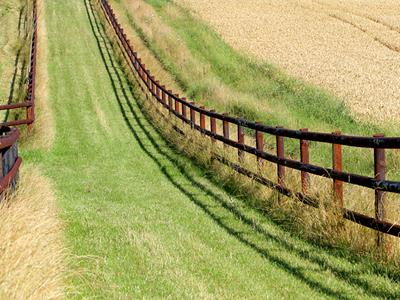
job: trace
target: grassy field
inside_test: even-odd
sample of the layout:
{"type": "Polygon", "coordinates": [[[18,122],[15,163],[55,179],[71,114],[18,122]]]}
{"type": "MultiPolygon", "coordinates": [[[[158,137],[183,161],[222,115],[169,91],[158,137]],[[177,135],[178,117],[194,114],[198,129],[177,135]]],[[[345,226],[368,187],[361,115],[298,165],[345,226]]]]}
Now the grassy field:
{"type": "Polygon", "coordinates": [[[398,58],[400,49],[400,6],[398,1],[388,0],[381,1],[365,0],[336,1],[328,0],[313,1],[307,0],[296,1],[260,0],[241,1],[176,0],[172,1],[190,9],[195,15],[209,24],[233,47],[262,61],[271,62],[295,76],[329,89],[343,101],[356,119],[372,122],[376,125],[388,128],[400,123],[400,116],[396,112],[400,107],[398,95],[400,91],[399,71],[400,63],[398,58]]]}
{"type": "Polygon", "coordinates": [[[64,223],[66,243],[73,258],[69,266],[72,270],[68,298],[215,298],[219,299],[260,298],[339,298],[344,299],[363,298],[400,298],[400,289],[395,274],[371,261],[353,256],[343,249],[327,248],[309,242],[286,230],[284,226],[247,205],[242,199],[232,196],[214,184],[206,171],[196,166],[165,142],[142,113],[138,96],[131,89],[90,6],[88,1],[71,0],[67,1],[46,1],[47,61],[49,100],[55,119],[56,133],[53,145],[47,149],[26,147],[21,152],[26,161],[41,167],[54,186],[61,217],[64,223]]]}
{"type": "MultiPolygon", "coordinates": [[[[148,47],[166,70],[173,75],[175,80],[188,98],[202,103],[210,107],[254,120],[260,120],[269,125],[280,125],[290,128],[302,128],[307,127],[312,130],[329,132],[339,130],[348,134],[370,135],[382,131],[389,135],[398,135],[399,131],[394,127],[389,128],[376,126],[368,122],[357,121],[342,102],[323,90],[287,76],[271,65],[258,63],[235,51],[205,24],[195,19],[185,10],[168,1],[163,0],[135,1],[124,1],[113,1],[121,19],[128,26],[134,28],[144,44],[148,47]]],[[[371,175],[372,158],[369,152],[345,148],[344,164],[350,172],[361,172],[366,175],[371,175]],[[354,157],[359,156],[370,158],[354,161],[354,157]]],[[[312,153],[319,153],[312,158],[313,162],[329,167],[331,163],[331,148],[314,143],[312,153]]],[[[298,150],[297,143],[287,140],[287,154],[296,157],[298,150]]],[[[397,164],[387,164],[394,179],[400,175],[395,169],[397,164]]]]}
{"type": "MultiPolygon", "coordinates": [[[[263,120],[265,124],[275,125],[280,124],[293,128],[308,127],[313,130],[332,131],[339,128],[346,133],[368,135],[384,129],[355,120],[339,101],[320,89],[290,78],[272,66],[258,64],[235,51],[206,25],[191,17],[189,13],[170,2],[161,0],[141,1],[123,1],[112,1],[120,21],[146,64],[161,82],[178,92],[219,111],[226,111],[255,120],[263,120]],[[149,54],[146,45],[153,57],[149,54]]],[[[373,176],[373,156],[371,150],[344,147],[344,165],[346,171],[373,176]]],[[[345,207],[370,215],[374,214],[373,192],[360,188],[356,188],[346,185],[345,190],[345,207]]],[[[331,145],[311,143],[311,162],[326,167],[331,167],[331,145]]],[[[398,151],[388,151],[388,178],[395,180],[400,178],[398,159],[398,151]]],[[[390,206],[388,218],[397,223],[399,214],[399,195],[391,195],[388,201],[390,206]]],[[[289,139],[285,140],[285,154],[298,159],[298,142],[289,139]]],[[[319,198],[321,190],[330,191],[332,183],[326,179],[323,183],[315,178],[312,184],[318,186],[316,194],[319,198]]],[[[273,137],[266,137],[268,151],[275,152],[273,137]]],[[[268,178],[275,179],[276,170],[265,174],[268,178]]],[[[287,181],[296,189],[296,180],[291,179],[287,181]]],[[[389,134],[398,134],[397,128],[392,128],[389,134]]]]}
{"type": "Polygon", "coordinates": [[[2,28],[0,36],[0,103],[4,103],[16,101],[22,97],[24,92],[21,88],[25,75],[25,69],[27,61],[27,55],[26,51],[25,36],[28,24],[27,23],[27,2],[24,0],[11,1],[13,0],[5,0],[1,2],[0,9],[0,28],[2,28]]]}

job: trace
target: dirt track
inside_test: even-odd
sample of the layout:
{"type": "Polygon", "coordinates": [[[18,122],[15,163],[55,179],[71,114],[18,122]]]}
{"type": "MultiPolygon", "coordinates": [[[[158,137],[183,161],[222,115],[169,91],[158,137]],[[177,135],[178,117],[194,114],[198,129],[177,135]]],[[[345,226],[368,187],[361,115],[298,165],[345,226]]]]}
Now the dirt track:
{"type": "Polygon", "coordinates": [[[358,119],[370,121],[376,124],[383,122],[387,125],[400,123],[400,2],[393,0],[374,1],[370,0],[331,1],[291,0],[287,1],[269,0],[174,0],[179,4],[189,8],[199,17],[211,25],[233,47],[259,59],[270,62],[286,70],[288,73],[329,89],[342,99],[358,119]]]}

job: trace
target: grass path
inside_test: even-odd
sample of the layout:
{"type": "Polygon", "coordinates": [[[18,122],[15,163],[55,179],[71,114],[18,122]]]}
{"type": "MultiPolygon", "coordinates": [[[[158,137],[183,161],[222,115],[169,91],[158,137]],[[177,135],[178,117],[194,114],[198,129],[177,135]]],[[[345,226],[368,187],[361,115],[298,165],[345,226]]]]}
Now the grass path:
{"type": "Polygon", "coordinates": [[[64,1],[46,1],[46,13],[50,99],[56,122],[56,138],[53,149],[47,152],[39,150],[23,151],[22,155],[28,161],[42,165],[48,176],[54,181],[68,244],[74,256],[80,258],[72,265],[82,271],[71,280],[77,293],[70,297],[107,299],[132,298],[224,298],[228,299],[249,298],[337,298],[400,297],[399,285],[387,278],[384,271],[363,260],[353,258],[349,259],[339,250],[321,248],[292,235],[270,220],[211,183],[205,171],[198,168],[168,146],[143,115],[92,11],[88,2],[77,0],[64,1]]]}

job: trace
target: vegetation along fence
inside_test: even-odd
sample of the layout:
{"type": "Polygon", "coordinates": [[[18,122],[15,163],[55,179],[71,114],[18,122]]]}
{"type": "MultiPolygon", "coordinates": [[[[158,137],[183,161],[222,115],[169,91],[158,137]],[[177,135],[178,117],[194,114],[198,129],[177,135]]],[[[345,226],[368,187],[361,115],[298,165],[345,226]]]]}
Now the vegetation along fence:
{"type": "Polygon", "coordinates": [[[28,125],[28,130],[31,131],[35,117],[34,111],[35,107],[35,93],[36,71],[36,65],[37,43],[37,1],[33,0],[32,21],[32,34],[30,48],[30,60],[28,76],[27,81],[27,92],[26,101],[17,103],[11,103],[0,105],[0,111],[5,110],[11,110],[25,108],[26,110],[26,118],[24,119],[6,121],[0,124],[0,126],[7,126],[28,125]]]}
{"type": "Polygon", "coordinates": [[[37,4],[36,0],[33,0],[32,21],[32,34],[30,48],[30,60],[27,84],[27,94],[25,102],[0,105],[0,110],[11,110],[15,109],[26,108],[26,118],[24,119],[7,121],[0,124],[0,195],[3,195],[6,189],[9,188],[14,189],[18,180],[19,170],[22,160],[18,155],[18,146],[17,142],[20,135],[19,129],[15,128],[11,128],[8,126],[28,125],[28,130],[31,131],[35,117],[34,113],[35,103],[36,62],[37,46],[37,4]]]}
{"type": "Polygon", "coordinates": [[[132,47],[107,0],[100,0],[102,9],[109,23],[115,32],[124,55],[132,71],[137,78],[142,81],[150,94],[175,117],[190,125],[192,129],[200,132],[214,141],[219,140],[226,146],[238,149],[239,160],[246,153],[253,155],[260,163],[264,160],[276,165],[278,182],[276,183],[218,154],[215,159],[230,167],[239,173],[249,177],[261,184],[275,189],[282,194],[296,198],[306,204],[316,207],[318,206],[318,199],[309,196],[311,174],[331,179],[333,184],[333,192],[335,204],[342,212],[344,218],[377,231],[378,233],[377,244],[382,244],[383,233],[399,237],[400,231],[400,225],[385,221],[386,193],[400,193],[400,182],[386,180],[385,176],[386,170],[385,149],[400,149],[400,138],[377,135],[370,137],[344,135],[339,132],[329,133],[310,132],[306,129],[292,130],[280,127],[273,127],[264,125],[259,122],[254,122],[241,118],[233,117],[200,107],[175,94],[157,81],[151,74],[132,47]],[[374,152],[374,178],[343,171],[342,156],[342,146],[369,148],[374,152]],[[371,217],[345,208],[343,204],[344,191],[342,187],[344,183],[365,187],[375,191],[375,216],[371,217]],[[333,165],[331,169],[312,164],[309,160],[309,145],[311,142],[331,144],[333,165]],[[301,192],[291,191],[285,184],[285,168],[295,169],[301,172],[301,192]],[[300,161],[294,160],[284,156],[285,138],[298,140],[300,152],[300,161]],[[267,153],[264,149],[264,135],[273,135],[276,141],[276,154],[267,153]],[[252,132],[256,142],[256,147],[246,144],[244,131],[245,127],[247,132],[252,132]],[[230,130],[231,126],[236,126],[237,137],[234,141],[230,136],[230,130]],[[217,128],[217,122],[222,125],[222,135],[217,128]],[[198,114],[199,119],[195,120],[198,114]]]}

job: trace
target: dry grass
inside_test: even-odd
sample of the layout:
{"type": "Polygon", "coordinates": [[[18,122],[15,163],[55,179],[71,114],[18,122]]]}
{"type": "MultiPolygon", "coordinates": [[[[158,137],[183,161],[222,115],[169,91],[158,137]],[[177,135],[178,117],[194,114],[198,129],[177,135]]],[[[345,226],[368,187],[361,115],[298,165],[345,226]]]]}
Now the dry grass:
{"type": "Polygon", "coordinates": [[[24,85],[23,80],[26,75],[26,70],[28,45],[26,36],[28,28],[28,22],[27,13],[28,1],[24,0],[4,0],[0,2],[0,28],[2,29],[0,33],[0,103],[15,102],[23,98],[24,92],[20,89],[24,85]]]}
{"type": "Polygon", "coordinates": [[[398,1],[389,0],[381,1],[364,0],[340,1],[319,1],[303,0],[299,1],[257,0],[244,1],[188,0],[174,0],[175,2],[192,10],[198,17],[207,22],[233,47],[259,59],[274,63],[291,74],[305,79],[328,89],[343,99],[346,104],[358,119],[375,123],[389,127],[400,122],[400,103],[399,99],[400,89],[400,5],[398,1]]]}
{"type": "Polygon", "coordinates": [[[61,224],[57,217],[57,211],[54,193],[50,184],[37,168],[25,165],[22,171],[19,186],[16,192],[5,199],[0,206],[0,299],[55,299],[63,297],[64,289],[63,277],[65,270],[63,244],[61,230],[61,224]]]}
{"type": "MultiPolygon", "coordinates": [[[[265,162],[261,171],[257,167],[254,156],[246,155],[244,161],[238,162],[237,150],[230,148],[225,148],[218,142],[214,145],[210,143],[210,139],[190,130],[189,126],[183,125],[181,121],[174,118],[172,122],[168,113],[155,102],[147,100],[143,102],[146,113],[164,135],[168,139],[182,151],[199,163],[213,171],[218,180],[224,185],[230,186],[237,194],[253,201],[255,205],[260,207],[276,217],[286,220],[289,216],[297,230],[306,236],[333,244],[346,244],[361,253],[372,254],[381,259],[392,259],[397,262],[400,251],[400,243],[397,239],[386,237],[392,246],[388,255],[381,256],[380,250],[375,247],[376,232],[343,219],[338,214],[337,210],[333,204],[331,191],[332,180],[311,175],[312,186],[309,194],[321,200],[321,205],[319,209],[306,206],[293,199],[280,196],[275,191],[260,185],[248,178],[238,174],[231,169],[212,160],[212,153],[217,153],[229,159],[242,165],[256,173],[260,173],[267,178],[277,182],[276,165],[265,162]],[[185,136],[177,133],[173,126],[177,127],[185,132],[185,136]]],[[[374,215],[373,198],[373,192],[365,188],[349,185],[345,185],[345,199],[351,199],[344,207],[370,215],[374,215]]],[[[290,189],[301,191],[300,176],[298,171],[286,169],[286,181],[290,189]]],[[[390,206],[388,219],[398,223],[400,208],[396,201],[396,195],[390,195],[388,201],[390,206]]],[[[139,54],[144,53],[149,61],[155,62],[156,60],[142,44],[140,48],[135,47],[139,54]]],[[[165,72],[156,62],[149,65],[144,61],[154,74],[161,74],[165,72]]],[[[133,44],[140,44],[140,40],[135,34],[127,33],[133,44]]],[[[267,151],[274,152],[274,146],[265,140],[267,151]]],[[[246,143],[254,146],[255,142],[251,137],[246,136],[246,143]]],[[[236,128],[230,128],[231,135],[236,136],[236,128]]],[[[221,135],[222,125],[218,124],[218,130],[221,135]]],[[[121,14],[122,25],[126,21],[121,14]]],[[[138,80],[130,74],[131,80],[138,80]]],[[[146,94],[146,99],[151,99],[150,95],[146,94]]],[[[200,119],[197,114],[196,119],[200,119]]]]}
{"type": "Polygon", "coordinates": [[[37,0],[38,8],[38,40],[37,63],[37,68],[35,114],[36,119],[34,125],[33,136],[28,136],[24,143],[24,147],[27,149],[33,149],[42,148],[48,150],[52,147],[55,137],[55,124],[54,119],[49,101],[48,90],[48,74],[47,70],[48,52],[46,43],[47,39],[45,19],[44,4],[44,0],[37,0]]]}
{"type": "MultiPolygon", "coordinates": [[[[147,40],[155,44],[163,50],[182,72],[181,73],[182,78],[175,78],[176,82],[170,78],[165,82],[161,76],[160,80],[175,91],[181,93],[181,90],[177,88],[178,84],[185,85],[185,82],[192,82],[194,77],[199,87],[206,88],[206,90],[199,101],[211,105],[218,105],[218,108],[231,111],[240,106],[245,106],[249,107],[254,111],[271,112],[267,102],[263,102],[263,106],[258,105],[257,99],[252,95],[235,90],[228,86],[217,76],[211,71],[211,67],[209,63],[194,56],[182,41],[178,34],[163,21],[154,10],[153,7],[142,0],[132,1],[125,0],[125,7],[127,7],[135,23],[143,32],[147,40]]],[[[134,42],[139,54],[142,47],[137,47],[136,42],[140,45],[144,45],[140,39],[135,38],[134,42]]],[[[170,15],[175,15],[179,13],[171,6],[167,8],[170,15]]],[[[161,66],[157,63],[159,67],[155,69],[149,68],[151,70],[155,70],[158,74],[161,66]]],[[[126,22],[125,14],[120,13],[120,17],[126,22]]],[[[147,60],[143,56],[143,60],[147,65],[147,60]]],[[[146,53],[146,57],[150,56],[146,53]]],[[[130,28],[130,26],[125,27],[130,28]]]]}

